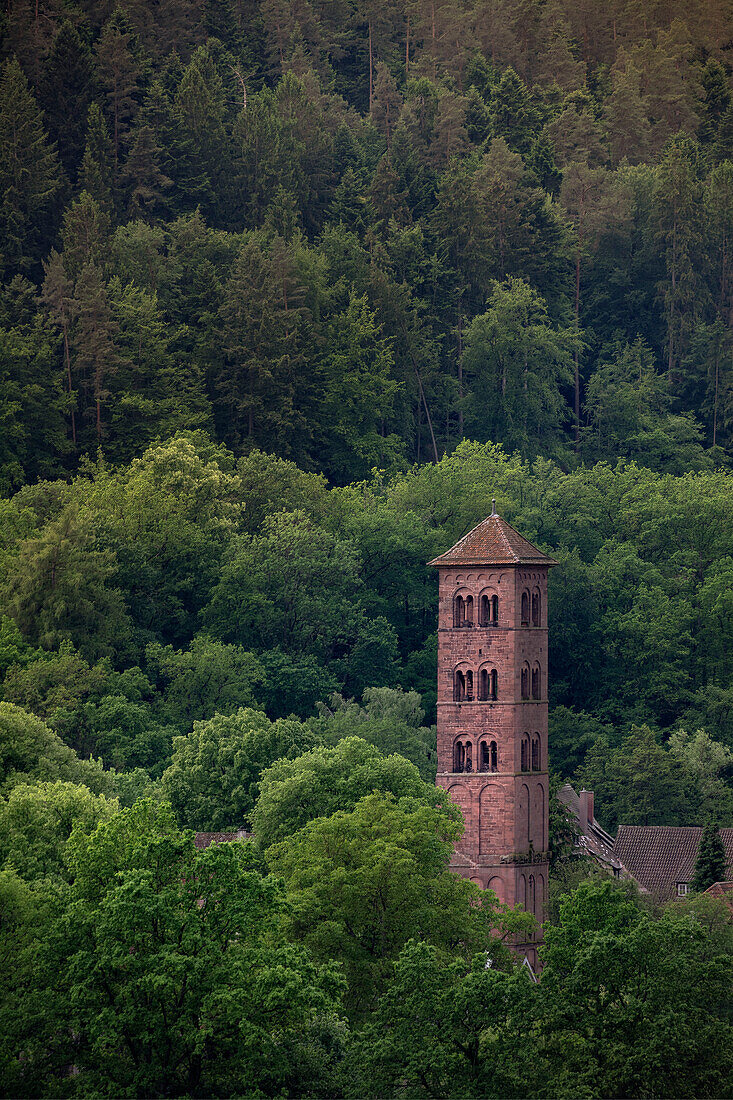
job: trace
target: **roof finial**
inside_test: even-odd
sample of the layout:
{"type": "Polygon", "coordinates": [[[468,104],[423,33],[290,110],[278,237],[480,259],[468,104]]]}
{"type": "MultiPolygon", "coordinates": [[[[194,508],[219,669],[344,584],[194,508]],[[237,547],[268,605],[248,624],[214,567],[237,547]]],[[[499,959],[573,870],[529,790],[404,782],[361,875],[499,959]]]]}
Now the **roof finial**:
{"type": "Polygon", "coordinates": [[[491,514],[492,516],[496,516],[497,515],[496,508],[496,499],[492,497],[492,510],[491,514]]]}

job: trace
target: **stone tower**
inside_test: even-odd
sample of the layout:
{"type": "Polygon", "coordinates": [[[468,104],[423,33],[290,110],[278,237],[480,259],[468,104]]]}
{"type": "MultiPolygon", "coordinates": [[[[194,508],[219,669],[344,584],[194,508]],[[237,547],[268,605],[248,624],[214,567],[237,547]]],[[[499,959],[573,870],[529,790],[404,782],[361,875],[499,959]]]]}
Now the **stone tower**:
{"type": "MultiPolygon", "coordinates": [[[[531,544],[494,511],[449,550],[429,563],[439,570],[437,731],[438,782],[461,808],[466,830],[454,853],[451,869],[497,894],[500,901],[521,906],[543,920],[548,876],[548,830],[547,575],[555,562],[531,544]]],[[[533,961],[533,945],[527,943],[522,949],[533,961]]]]}

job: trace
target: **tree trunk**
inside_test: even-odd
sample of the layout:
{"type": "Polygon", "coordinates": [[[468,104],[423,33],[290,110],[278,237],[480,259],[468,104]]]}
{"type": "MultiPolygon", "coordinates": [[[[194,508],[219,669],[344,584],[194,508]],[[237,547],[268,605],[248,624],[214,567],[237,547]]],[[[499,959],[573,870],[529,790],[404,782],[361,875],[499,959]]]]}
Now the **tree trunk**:
{"type": "MultiPolygon", "coordinates": [[[[576,345],[574,357],[574,401],[575,423],[575,450],[579,452],[580,444],[579,424],[580,402],[579,361],[579,352],[576,345]]],[[[580,238],[579,236],[576,254],[575,308],[576,334],[579,328],[580,273],[580,238]]]]}
{"type": "Polygon", "coordinates": [[[368,25],[369,37],[369,114],[372,115],[373,101],[373,65],[372,42],[372,22],[370,18],[368,25]]]}
{"type": "Polygon", "coordinates": [[[409,61],[410,33],[410,16],[408,12],[407,18],[406,33],[405,67],[405,75],[407,80],[409,74],[409,61]]]}
{"type": "Polygon", "coordinates": [[[462,343],[462,314],[459,308],[457,332],[458,340],[458,377],[459,399],[459,437],[462,441],[464,437],[463,383],[462,343]]]}
{"type": "MultiPolygon", "coordinates": [[[[71,400],[73,399],[72,381],[68,332],[66,324],[64,324],[63,329],[65,356],[67,375],[68,392],[71,400]]],[[[70,408],[70,412],[73,444],[76,448],[77,441],[75,423],[75,412],[72,404],[70,408]]]]}

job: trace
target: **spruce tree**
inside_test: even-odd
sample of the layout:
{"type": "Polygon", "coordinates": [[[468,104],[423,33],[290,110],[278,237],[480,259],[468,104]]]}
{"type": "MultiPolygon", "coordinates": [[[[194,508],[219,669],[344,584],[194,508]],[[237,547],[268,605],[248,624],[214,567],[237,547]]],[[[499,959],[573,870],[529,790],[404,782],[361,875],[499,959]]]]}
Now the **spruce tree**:
{"type": "Polygon", "coordinates": [[[42,232],[52,212],[53,201],[60,182],[58,158],[44,131],[42,115],[18,62],[15,58],[5,63],[0,74],[0,235],[3,265],[11,271],[26,270],[39,258],[42,246],[42,232]]]}
{"type": "Polygon", "coordinates": [[[726,858],[723,842],[715,822],[709,822],[705,827],[702,835],[691,886],[693,892],[701,892],[705,890],[716,882],[724,881],[726,876],[726,858]]]}
{"type": "Polygon", "coordinates": [[[84,190],[89,193],[102,209],[111,214],[114,208],[114,179],[113,146],[100,106],[95,101],[89,110],[86,145],[81,170],[81,179],[84,190]]]}
{"type": "Polygon", "coordinates": [[[57,143],[59,159],[70,182],[75,185],[84,151],[88,111],[92,96],[93,66],[91,52],[70,22],[66,20],[57,35],[50,55],[45,65],[40,96],[49,137],[57,143]]]}

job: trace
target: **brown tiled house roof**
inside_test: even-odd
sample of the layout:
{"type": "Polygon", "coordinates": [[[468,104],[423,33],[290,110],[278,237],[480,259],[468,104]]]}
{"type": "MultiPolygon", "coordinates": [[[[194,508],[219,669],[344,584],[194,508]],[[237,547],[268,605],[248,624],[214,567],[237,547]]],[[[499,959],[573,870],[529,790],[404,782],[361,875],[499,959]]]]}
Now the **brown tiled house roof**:
{"type": "MultiPolygon", "coordinates": [[[[613,853],[643,889],[661,901],[677,894],[677,883],[691,883],[703,829],[699,827],[645,826],[630,826],[620,825],[614,845],[613,853]]],[[[724,846],[727,866],[726,877],[733,877],[733,828],[721,828],[719,832],[724,846]]]]}
{"type": "Polygon", "coordinates": [[[710,886],[704,893],[715,898],[724,898],[728,901],[729,905],[733,906],[733,881],[726,881],[722,882],[717,882],[710,886]]]}
{"type": "Polygon", "coordinates": [[[251,833],[241,828],[240,830],[227,832],[196,832],[194,838],[196,849],[203,850],[213,843],[223,843],[249,839],[251,833]]]}
{"type": "Polygon", "coordinates": [[[467,533],[449,550],[432,560],[429,564],[435,566],[496,564],[518,565],[518,564],[551,566],[559,564],[534,546],[506,521],[496,514],[492,514],[467,533]]]}

